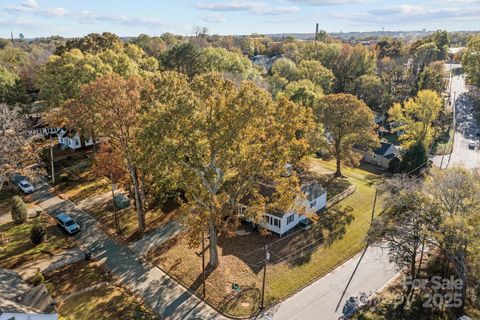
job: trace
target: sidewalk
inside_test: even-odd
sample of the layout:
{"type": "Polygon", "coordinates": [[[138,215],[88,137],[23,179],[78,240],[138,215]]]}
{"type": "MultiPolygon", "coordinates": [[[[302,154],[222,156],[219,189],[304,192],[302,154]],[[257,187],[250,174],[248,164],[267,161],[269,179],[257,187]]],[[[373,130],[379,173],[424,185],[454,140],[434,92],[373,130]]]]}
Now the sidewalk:
{"type": "Polygon", "coordinates": [[[140,261],[137,254],[129,248],[117,243],[106,235],[101,229],[95,220],[84,211],[77,208],[68,200],[62,200],[51,192],[47,183],[42,182],[36,185],[36,192],[31,196],[38,202],[40,207],[52,215],[61,211],[67,212],[82,226],[82,231],[75,237],[86,250],[90,250],[95,258],[103,262],[106,268],[112,272],[118,277],[121,284],[140,297],[153,309],[166,319],[225,319],[212,308],[191,293],[159,269],[147,262],[140,261]]]}
{"type": "Polygon", "coordinates": [[[143,236],[143,238],[129,245],[130,248],[137,253],[142,256],[148,253],[149,250],[160,245],[165,242],[172,238],[179,233],[182,229],[181,225],[174,221],[172,221],[155,230],[148,234],[143,236]]]}

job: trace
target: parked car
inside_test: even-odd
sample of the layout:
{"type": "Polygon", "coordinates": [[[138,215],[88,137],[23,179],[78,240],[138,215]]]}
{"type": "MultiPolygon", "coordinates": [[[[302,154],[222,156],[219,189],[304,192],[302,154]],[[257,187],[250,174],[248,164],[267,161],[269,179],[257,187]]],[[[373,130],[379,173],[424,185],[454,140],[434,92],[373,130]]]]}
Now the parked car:
{"type": "Polygon", "coordinates": [[[26,180],[23,180],[19,182],[18,186],[24,194],[29,194],[34,192],[34,188],[32,184],[26,180]]]}
{"type": "Polygon", "coordinates": [[[468,147],[470,150],[475,150],[476,146],[476,143],[474,142],[469,142],[468,147]]]}
{"type": "Polygon", "coordinates": [[[61,213],[55,216],[57,223],[57,224],[69,234],[73,234],[81,230],[80,226],[68,215],[64,213],[61,213]]]}

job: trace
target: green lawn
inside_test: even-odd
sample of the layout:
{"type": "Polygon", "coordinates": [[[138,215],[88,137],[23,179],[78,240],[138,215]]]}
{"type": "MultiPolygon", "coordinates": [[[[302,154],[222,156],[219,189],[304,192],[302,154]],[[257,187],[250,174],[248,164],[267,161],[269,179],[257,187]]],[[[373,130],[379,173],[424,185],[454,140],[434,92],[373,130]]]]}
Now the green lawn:
{"type": "MultiPolygon", "coordinates": [[[[380,179],[378,175],[365,170],[344,168],[343,171],[349,182],[357,186],[356,192],[339,203],[339,205],[321,214],[318,221],[307,231],[300,231],[280,238],[275,235],[262,236],[257,232],[231,238],[220,236],[218,249],[220,258],[220,266],[215,270],[208,273],[207,282],[207,300],[231,315],[249,315],[259,308],[262,277],[263,246],[269,243],[272,262],[267,269],[266,297],[267,303],[272,303],[286,297],[309,282],[327,273],[340,264],[363,249],[365,245],[364,238],[369,228],[375,192],[374,183],[380,179]],[[238,295],[232,289],[233,282],[239,284],[242,290],[238,295]],[[349,212],[344,209],[348,207],[354,208],[349,212]]],[[[179,279],[196,292],[201,293],[201,259],[197,254],[201,250],[197,247],[192,248],[185,236],[179,235],[156,250],[149,255],[158,265],[179,279]]],[[[312,160],[312,172],[321,175],[331,175],[334,171],[334,161],[312,160]]],[[[378,214],[384,202],[379,197],[376,208],[378,214]]],[[[208,262],[208,249],[205,255],[208,262]]]]}
{"type": "Polygon", "coordinates": [[[16,268],[26,263],[46,257],[50,255],[74,247],[73,239],[65,235],[56,225],[52,217],[42,215],[41,220],[47,230],[47,238],[45,242],[39,245],[32,244],[30,240],[30,231],[34,220],[30,220],[23,224],[17,225],[11,222],[0,225],[0,268],[16,268]],[[2,241],[5,239],[6,244],[2,241]]]}
{"type": "MultiPolygon", "coordinates": [[[[353,220],[345,229],[340,237],[327,245],[322,245],[310,254],[307,263],[295,263],[295,260],[290,263],[285,263],[276,265],[270,268],[269,277],[269,287],[267,293],[267,297],[273,301],[285,297],[293,291],[316,278],[327,273],[341,263],[364,248],[365,244],[364,239],[369,228],[375,193],[375,183],[380,177],[376,175],[359,168],[343,168],[343,173],[352,184],[356,185],[356,192],[344,200],[339,203],[340,208],[345,208],[349,206],[354,209],[351,213],[353,220]]],[[[330,171],[332,174],[335,170],[334,161],[323,161],[316,159],[312,159],[312,170],[321,172],[330,171]]],[[[376,206],[376,212],[379,213],[383,205],[383,198],[378,198],[376,206]]],[[[302,260],[301,256],[298,260],[302,260]]]]}
{"type": "Polygon", "coordinates": [[[453,148],[453,139],[454,133],[453,129],[446,134],[442,137],[437,140],[434,145],[434,154],[437,155],[443,155],[443,154],[447,155],[451,153],[453,148]]]}

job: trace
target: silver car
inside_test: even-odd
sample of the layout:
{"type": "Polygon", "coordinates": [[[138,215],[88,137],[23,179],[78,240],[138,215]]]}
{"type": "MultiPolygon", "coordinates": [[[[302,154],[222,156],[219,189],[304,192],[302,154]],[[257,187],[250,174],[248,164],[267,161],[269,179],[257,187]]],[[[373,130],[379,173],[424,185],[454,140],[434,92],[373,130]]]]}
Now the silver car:
{"type": "Polygon", "coordinates": [[[64,213],[61,213],[55,216],[57,223],[57,224],[69,234],[73,234],[80,231],[81,229],[79,225],[68,215],[64,213]]]}

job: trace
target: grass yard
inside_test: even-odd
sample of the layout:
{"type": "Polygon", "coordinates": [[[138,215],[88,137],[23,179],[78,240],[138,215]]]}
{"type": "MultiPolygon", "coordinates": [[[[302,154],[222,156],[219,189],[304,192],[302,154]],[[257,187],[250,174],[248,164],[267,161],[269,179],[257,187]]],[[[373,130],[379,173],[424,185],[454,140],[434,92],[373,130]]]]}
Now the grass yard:
{"type": "MultiPolygon", "coordinates": [[[[377,174],[358,168],[344,168],[343,171],[349,182],[357,186],[356,192],[339,203],[339,205],[321,214],[317,222],[308,230],[297,230],[282,238],[275,235],[261,236],[256,232],[231,238],[219,237],[219,246],[220,266],[214,271],[209,270],[207,280],[207,300],[231,315],[249,315],[259,308],[261,292],[263,248],[268,243],[271,254],[271,262],[267,269],[266,300],[269,304],[286,297],[302,286],[325,274],[364,248],[364,238],[369,228],[375,192],[375,184],[380,178],[377,174]],[[240,284],[241,291],[237,294],[232,288],[233,283],[240,284]]],[[[200,251],[199,247],[191,248],[185,235],[179,235],[151,253],[150,258],[167,271],[179,279],[196,292],[201,293],[201,256],[197,255],[200,251]]],[[[321,175],[332,175],[335,168],[334,162],[312,159],[311,172],[321,175]]],[[[379,198],[375,207],[378,214],[384,202],[379,198]]],[[[208,262],[208,249],[205,254],[208,262]]]]}
{"type": "Polygon", "coordinates": [[[62,166],[62,170],[56,177],[56,188],[72,201],[76,202],[87,199],[87,198],[104,193],[110,189],[110,184],[107,178],[100,178],[93,174],[90,163],[86,160],[82,160],[81,162],[71,164],[67,168],[66,165],[62,166]]]}
{"type": "Polygon", "coordinates": [[[55,253],[71,248],[74,244],[73,239],[69,237],[58,228],[53,218],[43,214],[41,220],[47,231],[47,239],[41,244],[36,246],[30,242],[30,231],[33,224],[33,220],[29,219],[26,223],[19,225],[10,222],[0,225],[0,268],[17,268],[25,263],[44,258],[55,253]],[[3,241],[5,238],[5,244],[3,241]]]}
{"type": "Polygon", "coordinates": [[[56,185],[57,189],[68,198],[74,202],[77,202],[102,193],[108,191],[110,187],[110,185],[107,179],[100,179],[96,177],[88,170],[81,172],[75,177],[69,174],[63,178],[60,175],[59,181],[56,185]]]}
{"type": "MultiPolygon", "coordinates": [[[[119,222],[121,229],[121,237],[128,242],[138,240],[137,230],[138,228],[138,221],[135,206],[132,206],[119,212],[118,214],[119,218],[119,222]]],[[[111,234],[116,233],[114,218],[114,212],[111,203],[111,199],[108,200],[110,201],[98,203],[85,209],[101,223],[105,231],[111,234]]],[[[162,226],[175,217],[175,210],[164,212],[160,209],[154,209],[156,210],[151,210],[145,213],[146,233],[162,226]]]]}
{"type": "Polygon", "coordinates": [[[53,289],[53,297],[59,302],[57,306],[60,315],[60,319],[78,320],[101,319],[158,319],[158,316],[151,310],[143,305],[142,302],[123,289],[115,286],[111,284],[112,278],[106,274],[101,265],[97,262],[81,261],[77,263],[52,272],[45,275],[46,282],[50,284],[53,289]]]}
{"type": "Polygon", "coordinates": [[[453,148],[453,139],[454,133],[453,129],[447,133],[436,141],[434,145],[434,154],[437,155],[447,155],[451,153],[453,148]]]}
{"type": "Polygon", "coordinates": [[[13,191],[9,190],[4,186],[2,189],[0,193],[0,216],[4,214],[10,214],[11,203],[12,198],[15,194],[13,191]]]}

